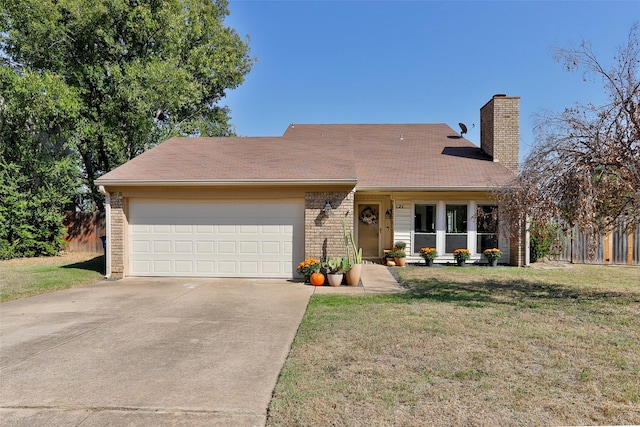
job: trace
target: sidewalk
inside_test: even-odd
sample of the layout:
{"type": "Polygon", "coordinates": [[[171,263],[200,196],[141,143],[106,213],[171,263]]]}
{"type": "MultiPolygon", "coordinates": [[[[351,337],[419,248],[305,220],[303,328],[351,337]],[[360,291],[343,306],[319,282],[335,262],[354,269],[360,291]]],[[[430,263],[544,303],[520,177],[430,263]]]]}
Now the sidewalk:
{"type": "Polygon", "coordinates": [[[332,287],[328,285],[314,287],[314,293],[323,294],[362,294],[395,293],[404,292],[404,290],[398,283],[386,266],[379,264],[363,264],[362,269],[361,282],[361,286],[349,286],[343,285],[339,287],[332,287]]]}

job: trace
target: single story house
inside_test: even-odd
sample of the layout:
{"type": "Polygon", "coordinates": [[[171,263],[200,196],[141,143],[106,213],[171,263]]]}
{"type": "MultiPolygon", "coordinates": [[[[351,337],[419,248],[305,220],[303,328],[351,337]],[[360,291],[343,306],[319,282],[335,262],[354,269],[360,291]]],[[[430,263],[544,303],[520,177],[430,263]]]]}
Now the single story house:
{"type": "Polygon", "coordinates": [[[524,238],[506,238],[476,221],[476,212],[495,209],[492,191],[510,181],[518,171],[519,147],[519,98],[496,94],[481,110],[481,148],[474,145],[445,124],[291,124],[281,137],[171,138],[96,180],[106,197],[107,231],[107,277],[145,276],[297,278],[296,265],[307,257],[345,256],[343,224],[352,231],[365,259],[376,261],[399,239],[407,243],[408,262],[419,260],[420,247],[437,247],[437,262],[452,262],[455,248],[469,248],[474,262],[483,262],[482,249],[499,246],[503,252],[502,263],[525,264],[524,238]]]}

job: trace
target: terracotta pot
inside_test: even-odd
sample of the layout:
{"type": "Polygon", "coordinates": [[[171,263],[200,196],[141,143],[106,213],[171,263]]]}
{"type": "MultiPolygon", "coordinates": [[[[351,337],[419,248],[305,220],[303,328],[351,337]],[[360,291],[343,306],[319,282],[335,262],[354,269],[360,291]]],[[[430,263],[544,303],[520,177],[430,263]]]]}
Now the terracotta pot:
{"type": "Polygon", "coordinates": [[[402,267],[404,267],[406,264],[406,259],[405,257],[399,258],[395,257],[394,260],[397,266],[402,267]]]}
{"type": "Polygon", "coordinates": [[[327,274],[327,279],[330,286],[332,286],[336,287],[341,286],[343,280],[344,274],[327,274]]]}
{"type": "Polygon", "coordinates": [[[361,274],[362,264],[355,264],[351,269],[347,271],[346,276],[347,284],[350,286],[358,286],[360,281],[361,274]]]}
{"type": "Polygon", "coordinates": [[[396,265],[395,261],[389,258],[387,258],[386,265],[392,267],[396,265]]]}
{"type": "Polygon", "coordinates": [[[325,280],[325,276],[321,273],[312,273],[310,277],[310,283],[315,286],[320,286],[324,285],[325,280]]]}

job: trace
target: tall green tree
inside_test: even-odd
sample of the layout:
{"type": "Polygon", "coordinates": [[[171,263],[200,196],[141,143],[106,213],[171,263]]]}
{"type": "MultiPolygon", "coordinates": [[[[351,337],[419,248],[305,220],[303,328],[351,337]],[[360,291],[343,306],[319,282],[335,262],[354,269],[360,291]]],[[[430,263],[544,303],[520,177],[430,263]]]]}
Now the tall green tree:
{"type": "Polygon", "coordinates": [[[227,0],[0,0],[4,15],[0,20],[0,42],[6,54],[3,61],[18,68],[59,74],[65,84],[77,91],[79,99],[79,113],[74,123],[70,141],[81,159],[82,174],[94,202],[101,208],[103,199],[92,184],[95,179],[172,135],[197,136],[225,136],[233,134],[228,108],[219,104],[227,91],[241,84],[252,65],[247,41],[240,37],[235,30],[224,25],[224,19],[229,13],[227,0]]]}
{"type": "Polygon", "coordinates": [[[73,150],[68,145],[68,130],[77,117],[79,111],[78,92],[64,84],[60,77],[49,73],[26,72],[18,76],[10,67],[0,65],[0,258],[27,256],[52,255],[58,252],[62,245],[65,232],[63,225],[63,208],[71,202],[80,185],[77,164],[74,160],[73,150]]]}

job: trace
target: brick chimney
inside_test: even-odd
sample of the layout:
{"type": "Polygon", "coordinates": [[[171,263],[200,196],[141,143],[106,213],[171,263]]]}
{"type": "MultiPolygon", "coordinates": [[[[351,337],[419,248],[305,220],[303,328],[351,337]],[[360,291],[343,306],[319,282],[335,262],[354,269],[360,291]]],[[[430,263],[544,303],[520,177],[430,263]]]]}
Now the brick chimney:
{"type": "Polygon", "coordinates": [[[520,140],[519,129],[519,103],[520,97],[513,97],[502,94],[497,94],[480,109],[480,131],[481,149],[487,154],[492,157],[494,162],[498,162],[502,164],[515,174],[519,173],[519,144],[520,140]]]}

